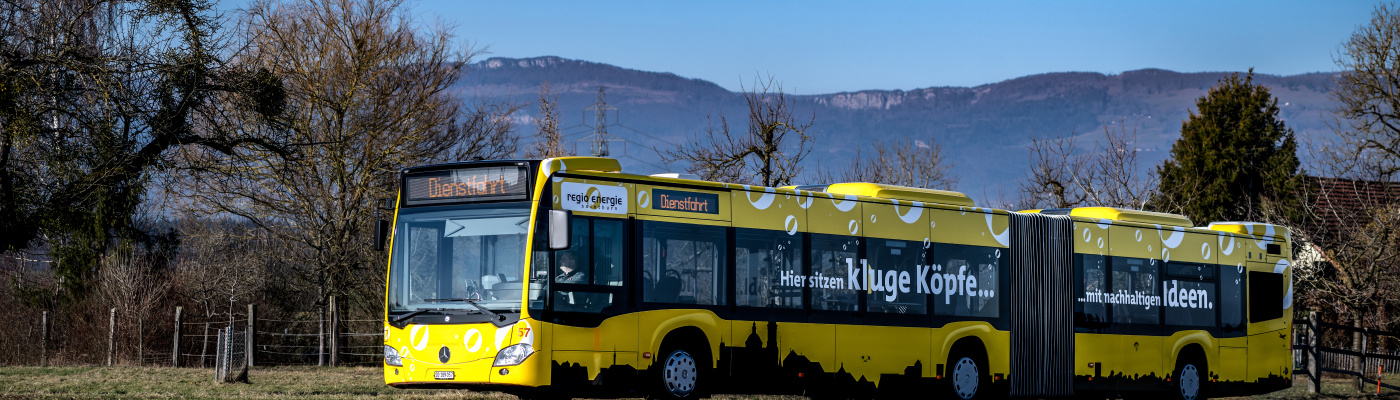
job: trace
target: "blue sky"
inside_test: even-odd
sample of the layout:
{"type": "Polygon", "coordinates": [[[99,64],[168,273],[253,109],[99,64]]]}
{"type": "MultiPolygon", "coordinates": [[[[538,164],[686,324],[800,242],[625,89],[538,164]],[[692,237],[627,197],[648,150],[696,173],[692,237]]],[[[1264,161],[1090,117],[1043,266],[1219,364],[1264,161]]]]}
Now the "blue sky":
{"type": "MultiPolygon", "coordinates": [[[[552,55],[708,80],[734,90],[758,74],[775,76],[789,93],[813,94],[870,89],[911,89],[935,86],[973,86],[1038,73],[1076,71],[1115,73],[1144,68],[1160,68],[1183,72],[1255,70],[1267,74],[1292,74],[1335,70],[1333,59],[1339,44],[1370,17],[1375,1],[980,1],[976,2],[890,1],[482,1],[406,0],[412,14],[426,23],[438,21],[455,25],[459,39],[490,47],[490,56],[525,57],[552,55]]],[[[219,8],[237,8],[245,0],[223,0],[219,8]]]]}

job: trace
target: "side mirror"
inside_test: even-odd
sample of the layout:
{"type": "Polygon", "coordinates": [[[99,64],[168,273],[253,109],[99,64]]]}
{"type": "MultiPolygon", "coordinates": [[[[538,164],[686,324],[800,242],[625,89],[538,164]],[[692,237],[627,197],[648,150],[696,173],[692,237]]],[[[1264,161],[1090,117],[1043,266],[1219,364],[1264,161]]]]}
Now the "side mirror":
{"type": "Polygon", "coordinates": [[[386,248],[386,243],[390,233],[390,222],[382,219],[376,221],[375,228],[375,235],[374,239],[375,241],[374,247],[376,251],[382,251],[386,248]]]}
{"type": "Polygon", "coordinates": [[[571,211],[565,210],[549,210],[548,221],[548,246],[549,250],[565,250],[571,247],[571,219],[572,215],[571,211]]]}

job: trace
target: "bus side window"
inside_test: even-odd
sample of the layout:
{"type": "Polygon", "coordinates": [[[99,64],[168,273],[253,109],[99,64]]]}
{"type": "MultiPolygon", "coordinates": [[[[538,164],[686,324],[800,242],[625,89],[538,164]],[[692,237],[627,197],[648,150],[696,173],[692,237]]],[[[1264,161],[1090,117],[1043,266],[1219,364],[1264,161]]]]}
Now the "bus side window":
{"type": "Polygon", "coordinates": [[[1078,278],[1076,283],[1078,295],[1076,302],[1076,319],[1075,323],[1077,332],[1101,332],[1109,323],[1107,308],[1104,303],[1106,294],[1108,294],[1106,257],[1099,255],[1075,254],[1075,266],[1078,278]]]}
{"type": "Polygon", "coordinates": [[[867,312],[926,315],[928,296],[920,293],[917,285],[921,282],[914,282],[918,276],[917,268],[924,264],[923,256],[925,252],[921,243],[909,241],[870,238],[867,244],[868,262],[875,274],[870,277],[871,289],[867,291],[867,312]]]}
{"type": "Polygon", "coordinates": [[[1000,316],[1001,283],[1000,274],[1002,262],[1001,257],[1005,256],[1000,249],[987,247],[947,244],[934,244],[933,249],[934,256],[929,284],[933,308],[936,315],[969,316],[995,318],[1000,316]]]}
{"type": "Polygon", "coordinates": [[[784,232],[750,229],[736,229],[735,278],[736,305],[752,307],[802,308],[802,287],[811,285],[798,279],[803,275],[803,253],[801,235],[784,232]]]}
{"type": "Polygon", "coordinates": [[[1167,262],[1167,275],[1163,280],[1163,287],[1167,290],[1162,299],[1166,308],[1165,321],[1167,325],[1198,327],[1206,327],[1215,326],[1216,308],[1220,306],[1216,293],[1215,274],[1214,267],[1208,265],[1167,262]]]}
{"type": "Polygon", "coordinates": [[[1267,321],[1283,317],[1284,284],[1283,274],[1267,272],[1251,271],[1248,274],[1249,319],[1251,323],[1267,321]]]}
{"type": "Polygon", "coordinates": [[[1160,299],[1160,287],[1158,265],[1142,258],[1113,257],[1111,266],[1113,317],[1115,323],[1160,324],[1160,306],[1153,299],[1160,299]]]}
{"type": "Polygon", "coordinates": [[[820,285],[810,290],[812,310],[845,311],[858,311],[857,291],[848,287],[848,268],[859,268],[858,242],[853,237],[819,234],[811,234],[811,273],[836,278],[825,285],[820,285]]]}
{"type": "Polygon", "coordinates": [[[593,254],[591,276],[592,283],[596,285],[617,286],[622,286],[624,269],[622,263],[627,259],[624,250],[624,237],[623,228],[624,224],[622,220],[595,219],[593,227],[593,254]]]}
{"type": "Polygon", "coordinates": [[[1245,304],[1243,295],[1245,282],[1244,266],[1237,266],[1221,265],[1219,269],[1220,277],[1219,281],[1221,305],[1221,319],[1222,337],[1234,337],[1243,336],[1246,330],[1245,323],[1245,304]]]}
{"type": "Polygon", "coordinates": [[[644,277],[654,277],[654,285],[643,285],[643,300],[649,302],[704,305],[725,305],[725,267],[727,258],[726,243],[727,232],[725,227],[646,221],[642,228],[643,265],[644,277]]]}

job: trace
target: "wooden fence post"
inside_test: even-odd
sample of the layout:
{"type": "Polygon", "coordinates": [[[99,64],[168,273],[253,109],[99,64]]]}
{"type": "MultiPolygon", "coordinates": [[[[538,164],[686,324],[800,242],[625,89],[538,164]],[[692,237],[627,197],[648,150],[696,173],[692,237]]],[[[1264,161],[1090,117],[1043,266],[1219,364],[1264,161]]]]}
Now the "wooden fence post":
{"type": "Polygon", "coordinates": [[[221,361],[223,357],[225,337],[224,336],[225,331],[223,328],[219,328],[216,332],[217,339],[216,340],[215,359],[213,364],[215,375],[215,383],[222,383],[223,377],[222,371],[223,363],[221,361]]]}
{"type": "Polygon", "coordinates": [[[183,307],[177,306],[175,309],[175,321],[172,350],[172,366],[177,368],[182,366],[181,359],[181,334],[183,323],[182,319],[183,307]]]}
{"type": "Polygon", "coordinates": [[[318,328],[317,343],[317,366],[322,366],[326,365],[326,338],[325,334],[326,330],[326,315],[327,317],[326,307],[322,306],[318,308],[318,319],[317,324],[318,328]]]}
{"type": "Polygon", "coordinates": [[[209,332],[211,327],[209,318],[206,313],[205,321],[203,324],[203,334],[201,337],[202,343],[201,350],[200,363],[199,367],[202,368],[208,365],[207,363],[208,359],[208,350],[209,332]]]}
{"type": "Polygon", "coordinates": [[[330,365],[334,367],[339,366],[340,346],[339,308],[336,296],[330,296],[330,308],[331,312],[330,319],[330,365]]]}
{"type": "Polygon", "coordinates": [[[48,366],[48,360],[47,356],[49,332],[49,315],[48,311],[43,311],[41,319],[41,366],[48,366]]]}
{"type": "Polygon", "coordinates": [[[1317,315],[1316,311],[1309,311],[1307,331],[1309,332],[1308,339],[1308,351],[1309,355],[1305,366],[1308,372],[1307,392],[1311,394],[1317,394],[1320,390],[1320,360],[1321,352],[1319,348],[1320,342],[1319,338],[1321,334],[1319,330],[1320,326],[1317,320],[1317,315]]]}
{"type": "Polygon", "coordinates": [[[139,366],[144,366],[144,315],[138,315],[138,329],[137,340],[138,340],[136,364],[139,366]]]}
{"type": "Polygon", "coordinates": [[[1369,329],[1364,327],[1362,331],[1359,363],[1357,367],[1358,377],[1357,381],[1358,389],[1364,392],[1365,388],[1364,382],[1367,369],[1367,354],[1369,329]]]}
{"type": "Polygon", "coordinates": [[[246,347],[245,351],[246,357],[246,365],[250,367],[254,366],[255,337],[256,329],[256,323],[255,304],[248,304],[248,323],[246,329],[245,339],[246,347]]]}
{"type": "Polygon", "coordinates": [[[112,366],[114,361],[114,349],[116,310],[114,307],[109,310],[109,332],[108,339],[107,362],[107,366],[112,366]]]}

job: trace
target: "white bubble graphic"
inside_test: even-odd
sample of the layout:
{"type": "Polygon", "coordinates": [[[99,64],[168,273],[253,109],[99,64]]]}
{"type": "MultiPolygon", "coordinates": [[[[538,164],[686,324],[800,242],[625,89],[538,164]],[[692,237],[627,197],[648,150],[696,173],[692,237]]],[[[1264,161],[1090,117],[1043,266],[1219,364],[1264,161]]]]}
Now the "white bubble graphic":
{"type": "Polygon", "coordinates": [[[856,220],[850,220],[848,224],[848,230],[850,234],[856,234],[858,230],[858,224],[856,220]]]}
{"type": "Polygon", "coordinates": [[[1089,229],[1090,228],[1084,228],[1082,236],[1084,241],[1086,242],[1090,242],[1091,238],[1091,233],[1089,229]]]}
{"type": "Polygon", "coordinates": [[[511,327],[502,327],[496,329],[495,338],[495,349],[499,349],[503,348],[503,343],[510,335],[511,331],[511,327]]]}
{"type": "Polygon", "coordinates": [[[928,248],[931,246],[931,242],[930,238],[925,238],[923,241],[923,248],[927,249],[928,248]]]}
{"type": "Polygon", "coordinates": [[[912,202],[913,205],[907,213],[900,213],[899,208],[899,200],[891,200],[895,205],[895,210],[900,219],[907,224],[911,224],[917,222],[921,215],[923,210],[922,207],[922,203],[917,201],[912,202]]]}
{"type": "Polygon", "coordinates": [[[796,217],[793,215],[788,215],[784,223],[784,227],[786,231],[789,235],[795,235],[798,229],[798,223],[796,217]]]}
{"type": "Polygon", "coordinates": [[[1235,239],[1233,235],[1229,235],[1221,231],[1219,239],[1219,245],[1221,248],[1222,254],[1227,256],[1232,254],[1233,251],[1236,247],[1235,239]],[[1228,245],[1226,245],[1224,240],[1228,236],[1230,240],[1228,245]]]}
{"type": "MultiPolygon", "coordinates": [[[[774,189],[770,187],[771,188],[765,188],[763,193],[762,193],[757,201],[753,200],[751,193],[746,193],[745,196],[751,204],[754,207],[759,210],[765,210],[772,204],[775,198],[775,193],[774,189]]],[[[747,184],[744,188],[748,189],[747,184]]]]}
{"type": "Polygon", "coordinates": [[[1005,246],[1008,244],[1009,226],[1000,233],[996,233],[993,226],[993,214],[988,213],[984,215],[989,232],[992,232],[993,237],[1000,245],[1005,246]]]}
{"type": "MultiPolygon", "coordinates": [[[[1184,228],[1180,227],[1173,227],[1172,233],[1167,237],[1162,239],[1164,246],[1168,248],[1175,248],[1179,246],[1184,239],[1185,235],[1184,228]]],[[[1158,230],[1159,238],[1161,237],[1161,230],[1158,230]]]]}
{"type": "Polygon", "coordinates": [[[553,203],[559,203],[559,197],[558,195],[554,195],[552,198],[553,203]]]}
{"type": "Polygon", "coordinates": [[[1135,237],[1136,241],[1141,242],[1142,238],[1142,234],[1141,230],[1136,230],[1135,233],[1135,237]]]}
{"type": "Polygon", "coordinates": [[[1202,243],[1201,249],[1201,253],[1203,258],[1209,260],[1211,257],[1212,253],[1208,243],[1202,243]]]}
{"type": "Polygon", "coordinates": [[[479,330],[473,328],[468,331],[466,337],[463,341],[463,345],[467,350],[468,352],[473,353],[477,352],[481,347],[483,343],[483,336],[479,330]]]}
{"type": "Polygon", "coordinates": [[[876,222],[876,217],[875,215],[871,215],[870,218],[871,222],[874,223],[876,222]]]}
{"type": "MultiPolygon", "coordinates": [[[[1289,261],[1285,259],[1281,259],[1276,264],[1274,271],[1277,274],[1281,274],[1285,272],[1290,265],[1289,261]]],[[[1291,308],[1293,293],[1293,287],[1290,283],[1288,291],[1285,296],[1283,302],[1283,308],[1287,309],[1291,308]]]]}
{"type": "Polygon", "coordinates": [[[422,325],[415,325],[410,334],[410,342],[413,346],[415,350],[423,350],[426,346],[428,344],[429,332],[426,326],[422,325]],[[422,334],[422,338],[418,338],[418,334],[421,330],[422,334]]]}
{"type": "Polygon", "coordinates": [[[1162,252],[1162,256],[1163,262],[1169,262],[1170,260],[1170,254],[1169,249],[1163,247],[1162,252]]]}
{"type": "Polygon", "coordinates": [[[851,211],[857,204],[856,197],[853,195],[845,195],[842,201],[838,202],[833,195],[832,200],[833,204],[839,211],[844,212],[851,211]]]}
{"type": "Polygon", "coordinates": [[[1104,248],[1104,240],[1103,238],[1099,238],[1097,241],[1097,247],[1101,249],[1104,248]]]}
{"type": "Polygon", "coordinates": [[[649,208],[649,203],[650,197],[648,191],[643,190],[638,193],[638,203],[640,208],[649,208]]]}
{"type": "Polygon", "coordinates": [[[798,205],[803,209],[807,209],[812,205],[813,201],[813,197],[807,196],[801,196],[798,205]]]}

